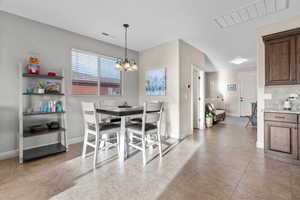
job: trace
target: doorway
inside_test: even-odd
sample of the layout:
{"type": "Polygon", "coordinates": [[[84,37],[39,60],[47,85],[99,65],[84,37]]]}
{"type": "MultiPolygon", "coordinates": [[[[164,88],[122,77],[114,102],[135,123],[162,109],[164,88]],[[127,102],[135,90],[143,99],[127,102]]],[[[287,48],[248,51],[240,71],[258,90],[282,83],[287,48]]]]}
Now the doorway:
{"type": "Polygon", "coordinates": [[[240,72],[238,76],[239,77],[239,81],[240,105],[240,116],[242,117],[251,115],[251,103],[253,103],[257,101],[257,77],[256,72],[240,72]]]}
{"type": "Polygon", "coordinates": [[[191,97],[192,103],[191,102],[192,107],[191,109],[192,117],[192,121],[191,119],[193,129],[201,129],[201,130],[205,128],[205,80],[205,74],[203,70],[202,70],[197,66],[193,65],[192,68],[192,85],[191,83],[192,99],[191,97]]]}

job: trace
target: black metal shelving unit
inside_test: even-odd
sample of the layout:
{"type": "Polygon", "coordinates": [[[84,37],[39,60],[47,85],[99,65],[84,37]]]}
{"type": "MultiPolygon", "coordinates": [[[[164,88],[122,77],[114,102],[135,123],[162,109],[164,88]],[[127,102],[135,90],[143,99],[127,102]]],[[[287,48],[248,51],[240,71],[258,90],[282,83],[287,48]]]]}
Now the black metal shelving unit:
{"type": "Polygon", "coordinates": [[[37,75],[33,74],[23,73],[24,65],[20,64],[20,72],[19,76],[20,82],[20,92],[19,99],[20,103],[19,116],[19,162],[21,163],[25,162],[68,151],[67,133],[66,114],[65,108],[66,104],[66,101],[64,93],[65,88],[64,83],[64,77],[59,75],[55,76],[49,76],[45,74],[41,74],[37,75]],[[44,98],[53,98],[50,96],[54,96],[62,102],[63,112],[27,112],[23,111],[26,110],[24,100],[25,98],[29,98],[28,101],[32,100],[31,96],[35,96],[44,98]],[[27,86],[24,86],[24,79],[36,79],[53,80],[61,82],[61,93],[47,93],[43,94],[37,93],[31,93],[23,92],[27,86]],[[57,129],[47,129],[47,128],[37,131],[31,131],[24,123],[24,117],[27,121],[33,120],[33,121],[40,117],[47,119],[47,115],[53,115],[59,122],[61,127],[57,129]],[[57,143],[53,144],[37,144],[33,143],[30,147],[24,146],[24,139],[28,138],[37,137],[45,137],[46,135],[50,135],[57,136],[57,143]]]}

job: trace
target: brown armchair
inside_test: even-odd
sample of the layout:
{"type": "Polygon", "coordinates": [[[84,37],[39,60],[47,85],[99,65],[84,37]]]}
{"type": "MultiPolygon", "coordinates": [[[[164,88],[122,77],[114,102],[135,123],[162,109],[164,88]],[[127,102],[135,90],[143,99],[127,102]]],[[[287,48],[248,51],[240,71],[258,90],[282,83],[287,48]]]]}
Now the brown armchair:
{"type": "Polygon", "coordinates": [[[206,113],[210,113],[214,116],[213,119],[214,122],[217,122],[221,120],[224,121],[226,117],[226,114],[225,109],[220,108],[216,108],[213,102],[208,102],[210,103],[206,103],[205,110],[206,113]]]}

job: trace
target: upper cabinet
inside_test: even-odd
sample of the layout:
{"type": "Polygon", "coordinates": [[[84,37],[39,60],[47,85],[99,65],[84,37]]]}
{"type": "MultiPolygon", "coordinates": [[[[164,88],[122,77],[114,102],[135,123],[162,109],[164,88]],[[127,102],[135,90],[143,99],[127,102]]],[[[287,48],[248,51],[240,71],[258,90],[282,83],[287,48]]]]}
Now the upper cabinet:
{"type": "Polygon", "coordinates": [[[287,85],[300,84],[300,29],[295,29],[293,30],[279,33],[266,36],[263,38],[265,43],[265,85],[287,85]]]}

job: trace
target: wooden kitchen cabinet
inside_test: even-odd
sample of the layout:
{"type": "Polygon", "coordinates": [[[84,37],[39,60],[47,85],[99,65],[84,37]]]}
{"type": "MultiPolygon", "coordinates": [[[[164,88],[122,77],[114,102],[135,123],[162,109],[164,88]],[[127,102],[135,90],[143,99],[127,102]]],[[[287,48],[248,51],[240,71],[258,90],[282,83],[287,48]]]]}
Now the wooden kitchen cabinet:
{"type": "Polygon", "coordinates": [[[265,86],[274,85],[289,85],[300,84],[300,28],[291,30],[266,36],[263,37],[265,44],[265,86]]]}
{"type": "Polygon", "coordinates": [[[274,157],[294,163],[297,163],[300,157],[299,156],[300,145],[298,129],[299,117],[297,114],[266,112],[265,117],[264,143],[264,149],[265,153],[274,157]]]}
{"type": "Polygon", "coordinates": [[[296,61],[297,77],[297,84],[300,84],[300,34],[296,36],[296,61]]]}
{"type": "Polygon", "coordinates": [[[266,78],[266,85],[287,85],[296,84],[297,82],[296,56],[296,48],[295,50],[296,43],[296,39],[293,35],[292,37],[287,37],[266,41],[265,45],[266,51],[266,66],[265,70],[266,78]]]}
{"type": "Polygon", "coordinates": [[[289,159],[298,159],[298,135],[297,124],[288,123],[282,122],[278,122],[266,121],[265,124],[265,150],[267,153],[271,153],[278,156],[289,159]]]}

